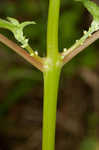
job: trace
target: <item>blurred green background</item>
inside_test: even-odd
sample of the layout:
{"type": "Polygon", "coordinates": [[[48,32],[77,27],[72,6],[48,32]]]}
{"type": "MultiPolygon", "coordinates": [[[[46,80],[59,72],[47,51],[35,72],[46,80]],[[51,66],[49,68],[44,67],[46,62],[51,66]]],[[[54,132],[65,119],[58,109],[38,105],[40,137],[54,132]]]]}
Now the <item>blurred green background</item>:
{"type": "MultiPolygon", "coordinates": [[[[32,150],[36,150],[41,149],[41,135],[42,119],[43,97],[43,80],[42,73],[35,68],[29,64],[22,58],[16,54],[10,49],[1,43],[0,44],[0,150],[21,150],[25,149],[32,150]]],[[[80,149],[81,148],[88,150],[91,143],[92,144],[91,148],[94,149],[94,144],[99,150],[97,141],[99,132],[99,123],[98,119],[99,111],[99,71],[99,39],[95,43],[90,46],[84,51],[75,57],[74,59],[64,66],[61,77],[58,104],[57,127],[56,135],[58,135],[56,139],[56,149],[63,150],[67,149],[68,150],[80,149]],[[85,146],[80,146],[82,144],[85,146]]],[[[47,26],[48,4],[48,0],[4,0],[0,2],[0,18],[12,17],[17,19],[21,22],[22,21],[36,21],[37,25],[28,25],[24,30],[24,35],[30,39],[30,44],[33,49],[38,51],[40,56],[46,56],[46,32],[47,26]]],[[[87,30],[92,20],[92,18],[85,8],[83,7],[81,3],[78,3],[72,0],[61,0],[61,9],[59,27],[59,48],[61,52],[65,47],[68,48],[78,39],[82,36],[83,30],[87,30]]],[[[11,34],[8,30],[0,29],[0,33],[1,33],[18,44],[20,45],[14,38],[12,32],[11,34]]],[[[98,0],[94,1],[99,4],[98,0]]]]}

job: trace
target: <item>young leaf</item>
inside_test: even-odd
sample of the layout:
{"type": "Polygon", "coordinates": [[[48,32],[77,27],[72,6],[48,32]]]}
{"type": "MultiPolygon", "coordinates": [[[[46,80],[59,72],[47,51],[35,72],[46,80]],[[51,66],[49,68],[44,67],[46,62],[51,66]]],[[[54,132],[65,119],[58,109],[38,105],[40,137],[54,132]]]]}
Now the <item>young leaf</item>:
{"type": "Polygon", "coordinates": [[[85,7],[86,7],[93,17],[93,22],[92,22],[90,30],[92,30],[94,32],[98,30],[99,30],[99,6],[95,3],[89,0],[75,0],[77,1],[81,1],[85,7]]]}
{"type": "Polygon", "coordinates": [[[14,35],[16,39],[17,40],[21,43],[23,48],[26,48],[28,45],[28,39],[23,35],[23,31],[24,27],[31,24],[35,24],[35,22],[34,21],[30,21],[29,23],[29,21],[21,23],[19,23],[19,21],[13,18],[7,17],[7,19],[8,21],[1,19],[0,20],[0,28],[4,28],[10,30],[14,35]]]}
{"type": "Polygon", "coordinates": [[[10,22],[14,25],[19,25],[19,21],[13,18],[9,17],[7,17],[7,20],[10,22]]]}
{"type": "Polygon", "coordinates": [[[93,16],[93,20],[91,24],[91,26],[90,26],[88,31],[84,31],[84,34],[80,40],[77,40],[77,41],[73,48],[77,47],[78,46],[83,44],[83,42],[95,32],[98,30],[99,30],[99,6],[97,5],[93,2],[89,0],[77,0],[75,1],[79,1],[83,3],[84,5],[92,15],[93,16]]]}
{"type": "Polygon", "coordinates": [[[99,22],[99,6],[97,5],[95,5],[97,4],[89,0],[75,0],[77,1],[81,1],[85,7],[86,7],[93,17],[94,20],[98,22],[99,22]]]}

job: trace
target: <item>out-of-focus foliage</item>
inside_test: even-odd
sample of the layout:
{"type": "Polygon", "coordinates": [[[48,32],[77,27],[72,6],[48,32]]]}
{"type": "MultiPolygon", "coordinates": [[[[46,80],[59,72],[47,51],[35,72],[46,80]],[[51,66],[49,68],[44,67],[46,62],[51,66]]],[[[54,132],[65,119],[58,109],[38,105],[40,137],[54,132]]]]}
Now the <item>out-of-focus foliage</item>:
{"type": "Polygon", "coordinates": [[[97,133],[96,129],[99,124],[99,120],[98,116],[94,113],[90,115],[89,114],[88,121],[88,132],[87,130],[88,134],[87,136],[86,136],[81,144],[81,150],[89,150],[87,149],[94,150],[94,149],[98,150],[98,145],[99,147],[98,143],[99,144],[97,139],[96,136],[96,131],[97,133]]]}

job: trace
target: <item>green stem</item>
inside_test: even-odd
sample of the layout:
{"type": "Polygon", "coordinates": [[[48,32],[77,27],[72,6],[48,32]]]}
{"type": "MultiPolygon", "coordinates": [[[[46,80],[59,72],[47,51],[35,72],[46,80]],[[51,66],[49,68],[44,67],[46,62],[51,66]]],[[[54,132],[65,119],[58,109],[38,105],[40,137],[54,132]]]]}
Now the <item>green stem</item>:
{"type": "Polygon", "coordinates": [[[44,113],[43,120],[43,141],[42,150],[54,150],[55,144],[55,134],[56,120],[56,116],[57,104],[57,100],[58,86],[60,74],[60,69],[58,68],[54,68],[48,72],[47,71],[44,75],[44,110],[43,115],[44,113]]]}
{"type": "Polygon", "coordinates": [[[58,50],[58,26],[59,16],[60,4],[60,0],[50,0],[49,7],[48,20],[47,35],[47,53],[48,57],[53,57],[57,56],[58,50]]]}
{"type": "Polygon", "coordinates": [[[59,16],[60,4],[60,0],[50,0],[49,7],[48,21],[47,34],[47,57],[45,61],[46,70],[44,73],[44,106],[43,111],[44,109],[43,116],[43,139],[42,150],[54,150],[55,144],[55,135],[56,119],[57,101],[58,90],[59,78],[60,78],[61,66],[62,61],[61,60],[61,56],[59,55],[58,46],[58,26],[59,16]]]}

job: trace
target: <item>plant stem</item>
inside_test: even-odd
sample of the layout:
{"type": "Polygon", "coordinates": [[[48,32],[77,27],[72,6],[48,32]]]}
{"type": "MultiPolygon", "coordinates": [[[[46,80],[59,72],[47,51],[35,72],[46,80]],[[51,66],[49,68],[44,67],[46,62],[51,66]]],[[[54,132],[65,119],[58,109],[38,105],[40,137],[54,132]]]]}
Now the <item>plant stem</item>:
{"type": "Polygon", "coordinates": [[[1,34],[0,35],[0,42],[1,42],[6,45],[18,54],[24,58],[24,59],[37,68],[41,71],[43,72],[44,70],[44,58],[42,58],[38,56],[34,55],[33,57],[22,48],[12,41],[7,38],[1,34]]]}
{"type": "Polygon", "coordinates": [[[48,57],[56,57],[58,53],[58,28],[59,16],[60,4],[60,0],[50,0],[49,3],[50,1],[49,6],[48,20],[47,35],[47,53],[48,57]]]}
{"type": "Polygon", "coordinates": [[[66,52],[62,52],[61,55],[61,56],[65,57],[63,59],[63,65],[67,63],[74,57],[79,53],[84,50],[86,49],[84,48],[86,48],[98,39],[99,39],[99,31],[96,32],[91,35],[91,37],[87,38],[82,45],[81,45],[77,47],[76,46],[74,50],[73,47],[75,46],[70,47],[66,52]]]}
{"type": "Polygon", "coordinates": [[[48,21],[47,34],[47,57],[45,61],[45,64],[47,67],[46,71],[44,73],[44,96],[43,121],[43,137],[42,150],[54,150],[55,144],[55,137],[56,119],[57,101],[58,90],[59,78],[60,78],[61,66],[62,60],[61,62],[61,57],[58,50],[58,26],[59,16],[60,4],[60,0],[50,0],[49,7],[48,21]]]}
{"type": "Polygon", "coordinates": [[[58,68],[54,68],[48,72],[47,71],[44,75],[44,110],[43,115],[44,113],[43,120],[43,141],[42,150],[54,150],[55,144],[55,134],[56,118],[57,102],[58,85],[59,81],[60,73],[60,69],[58,68]]]}

